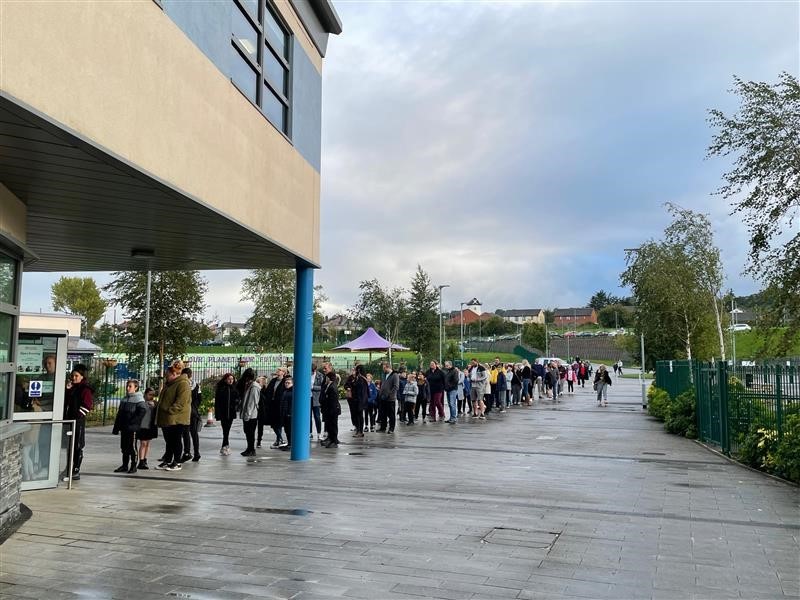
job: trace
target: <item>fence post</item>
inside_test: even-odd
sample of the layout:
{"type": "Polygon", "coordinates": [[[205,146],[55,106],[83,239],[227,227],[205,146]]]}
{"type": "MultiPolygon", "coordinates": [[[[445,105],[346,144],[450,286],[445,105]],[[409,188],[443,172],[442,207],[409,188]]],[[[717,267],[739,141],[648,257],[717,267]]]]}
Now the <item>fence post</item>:
{"type": "Polygon", "coordinates": [[[780,365],[776,365],[775,372],[775,389],[776,411],[776,426],[779,440],[782,436],[783,428],[782,384],[782,368],[780,365]]]}
{"type": "Polygon", "coordinates": [[[729,455],[731,446],[729,432],[728,403],[729,403],[728,384],[728,366],[726,361],[717,361],[717,372],[719,391],[720,434],[723,453],[729,455]]]}

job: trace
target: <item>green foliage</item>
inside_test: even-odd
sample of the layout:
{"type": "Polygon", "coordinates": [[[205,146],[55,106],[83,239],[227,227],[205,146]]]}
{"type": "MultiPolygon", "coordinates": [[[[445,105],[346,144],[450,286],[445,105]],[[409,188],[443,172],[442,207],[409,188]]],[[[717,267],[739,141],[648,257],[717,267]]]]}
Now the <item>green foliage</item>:
{"type": "Polygon", "coordinates": [[[653,385],[651,385],[647,392],[647,396],[648,400],[647,405],[647,409],[649,414],[660,421],[664,421],[666,417],[668,408],[670,403],[670,398],[668,393],[664,390],[653,385]]]}
{"type": "Polygon", "coordinates": [[[486,336],[505,335],[517,332],[517,326],[497,315],[493,315],[486,321],[482,324],[482,335],[486,336]]]}
{"type": "Polygon", "coordinates": [[[537,323],[527,323],[523,326],[521,342],[529,346],[544,351],[546,346],[546,332],[544,326],[537,323]]]}
{"type": "Polygon", "coordinates": [[[608,328],[613,328],[620,327],[625,328],[634,326],[634,313],[622,305],[617,303],[608,305],[598,311],[598,321],[601,326],[608,328]]]}
{"type": "Polygon", "coordinates": [[[709,122],[717,131],[708,150],[709,156],[735,156],[732,169],[724,175],[724,184],[717,192],[733,202],[734,212],[741,214],[750,234],[748,272],[763,282],[771,298],[762,315],[767,326],[783,326],[779,344],[786,348],[800,341],[800,233],[791,234],[800,196],[800,154],[797,141],[800,137],[800,84],[796,76],[783,71],[776,84],[748,81],[735,77],[733,91],[740,98],[739,111],[729,117],[718,110],[710,110],[709,122]]]}
{"type": "Polygon", "coordinates": [[[453,340],[449,340],[443,347],[443,360],[460,360],[460,355],[459,346],[457,342],[453,340]]]}
{"type": "Polygon", "coordinates": [[[406,344],[418,355],[430,357],[438,352],[438,302],[439,298],[438,291],[433,285],[428,275],[419,264],[410,284],[409,297],[403,331],[406,344]]]}
{"type": "Polygon", "coordinates": [[[670,433],[684,436],[692,439],[697,437],[697,426],[695,413],[696,403],[696,398],[694,389],[689,389],[670,401],[666,408],[664,422],[665,430],[670,433]]]}
{"type": "MultiPolygon", "coordinates": [[[[196,271],[166,271],[152,273],[150,312],[150,336],[149,351],[151,355],[159,355],[162,365],[164,357],[182,356],[190,346],[210,338],[210,330],[199,318],[205,308],[204,297],[207,290],[207,281],[196,271]]],[[[122,341],[131,355],[135,364],[140,364],[143,351],[145,323],[147,272],[127,271],[111,273],[114,279],[103,288],[114,304],[121,306],[128,321],[126,333],[122,341]]]]}
{"type": "Polygon", "coordinates": [[[792,481],[800,483],[800,415],[794,414],[786,417],[784,432],[777,446],[774,456],[774,467],[777,474],[792,481]]]}
{"type": "Polygon", "coordinates": [[[588,304],[588,308],[593,308],[598,311],[610,305],[619,304],[622,300],[616,296],[610,295],[601,289],[592,296],[588,304]]]}
{"type": "Polygon", "coordinates": [[[401,328],[406,318],[408,307],[406,296],[406,291],[401,288],[385,289],[377,279],[361,281],[359,285],[360,295],[355,305],[350,309],[350,317],[363,328],[372,327],[389,340],[394,342],[399,339],[401,328]]]}
{"type": "Polygon", "coordinates": [[[294,337],[295,271],[291,269],[255,269],[242,281],[241,300],[254,302],[253,313],[247,322],[250,340],[262,351],[285,351],[292,347],[294,337]]]}
{"type": "Polygon", "coordinates": [[[94,279],[90,277],[83,278],[77,277],[62,277],[51,286],[51,302],[55,311],[65,311],[82,317],[85,321],[85,332],[87,336],[93,329],[98,320],[103,316],[108,303],[101,297],[100,292],[94,279]]]}

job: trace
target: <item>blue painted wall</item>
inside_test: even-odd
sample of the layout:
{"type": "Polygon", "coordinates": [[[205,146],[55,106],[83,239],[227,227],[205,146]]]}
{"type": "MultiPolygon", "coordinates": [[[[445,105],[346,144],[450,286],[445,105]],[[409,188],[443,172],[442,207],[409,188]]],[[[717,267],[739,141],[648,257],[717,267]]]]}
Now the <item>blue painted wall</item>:
{"type": "MultiPolygon", "coordinates": [[[[322,85],[321,77],[300,43],[292,36],[291,112],[291,139],[298,152],[319,172],[321,163],[321,131],[322,85]]],[[[230,30],[232,2],[188,2],[184,0],[162,0],[164,11],[173,21],[226,76],[230,76],[231,34],[230,30]]]]}

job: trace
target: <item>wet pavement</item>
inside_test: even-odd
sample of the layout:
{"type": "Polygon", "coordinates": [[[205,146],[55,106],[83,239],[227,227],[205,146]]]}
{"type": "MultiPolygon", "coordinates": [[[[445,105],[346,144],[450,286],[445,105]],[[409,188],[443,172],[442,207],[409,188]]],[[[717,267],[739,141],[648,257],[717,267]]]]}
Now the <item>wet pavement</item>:
{"type": "MultiPolygon", "coordinates": [[[[245,447],[240,425],[234,429],[233,456],[219,456],[220,428],[205,428],[201,434],[202,460],[173,473],[152,470],[129,476],[111,473],[119,464],[118,439],[106,428],[89,431],[82,479],[71,492],[64,488],[22,494],[34,516],[0,547],[0,598],[103,599],[395,598],[800,598],[800,515],[797,488],[738,466],[691,441],[669,435],[642,411],[638,381],[617,380],[607,408],[598,408],[588,387],[556,405],[547,400],[478,421],[462,418],[458,424],[430,423],[398,428],[394,435],[371,433],[362,441],[351,441],[345,413],[340,422],[342,444],[338,450],[314,446],[310,462],[291,463],[287,453],[264,448],[250,461],[237,454],[245,447]]],[[[155,456],[163,451],[163,440],[155,441],[155,456]]]]}

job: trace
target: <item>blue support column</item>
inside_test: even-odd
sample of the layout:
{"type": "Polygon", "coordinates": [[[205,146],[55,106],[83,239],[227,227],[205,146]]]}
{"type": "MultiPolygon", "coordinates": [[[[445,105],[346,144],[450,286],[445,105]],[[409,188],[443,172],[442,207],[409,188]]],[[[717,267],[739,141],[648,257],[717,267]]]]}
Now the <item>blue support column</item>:
{"type": "Polygon", "coordinates": [[[313,268],[298,267],[296,271],[296,299],[293,373],[294,383],[294,392],[291,423],[291,460],[301,461],[309,459],[310,455],[311,372],[313,318],[313,268]]]}

